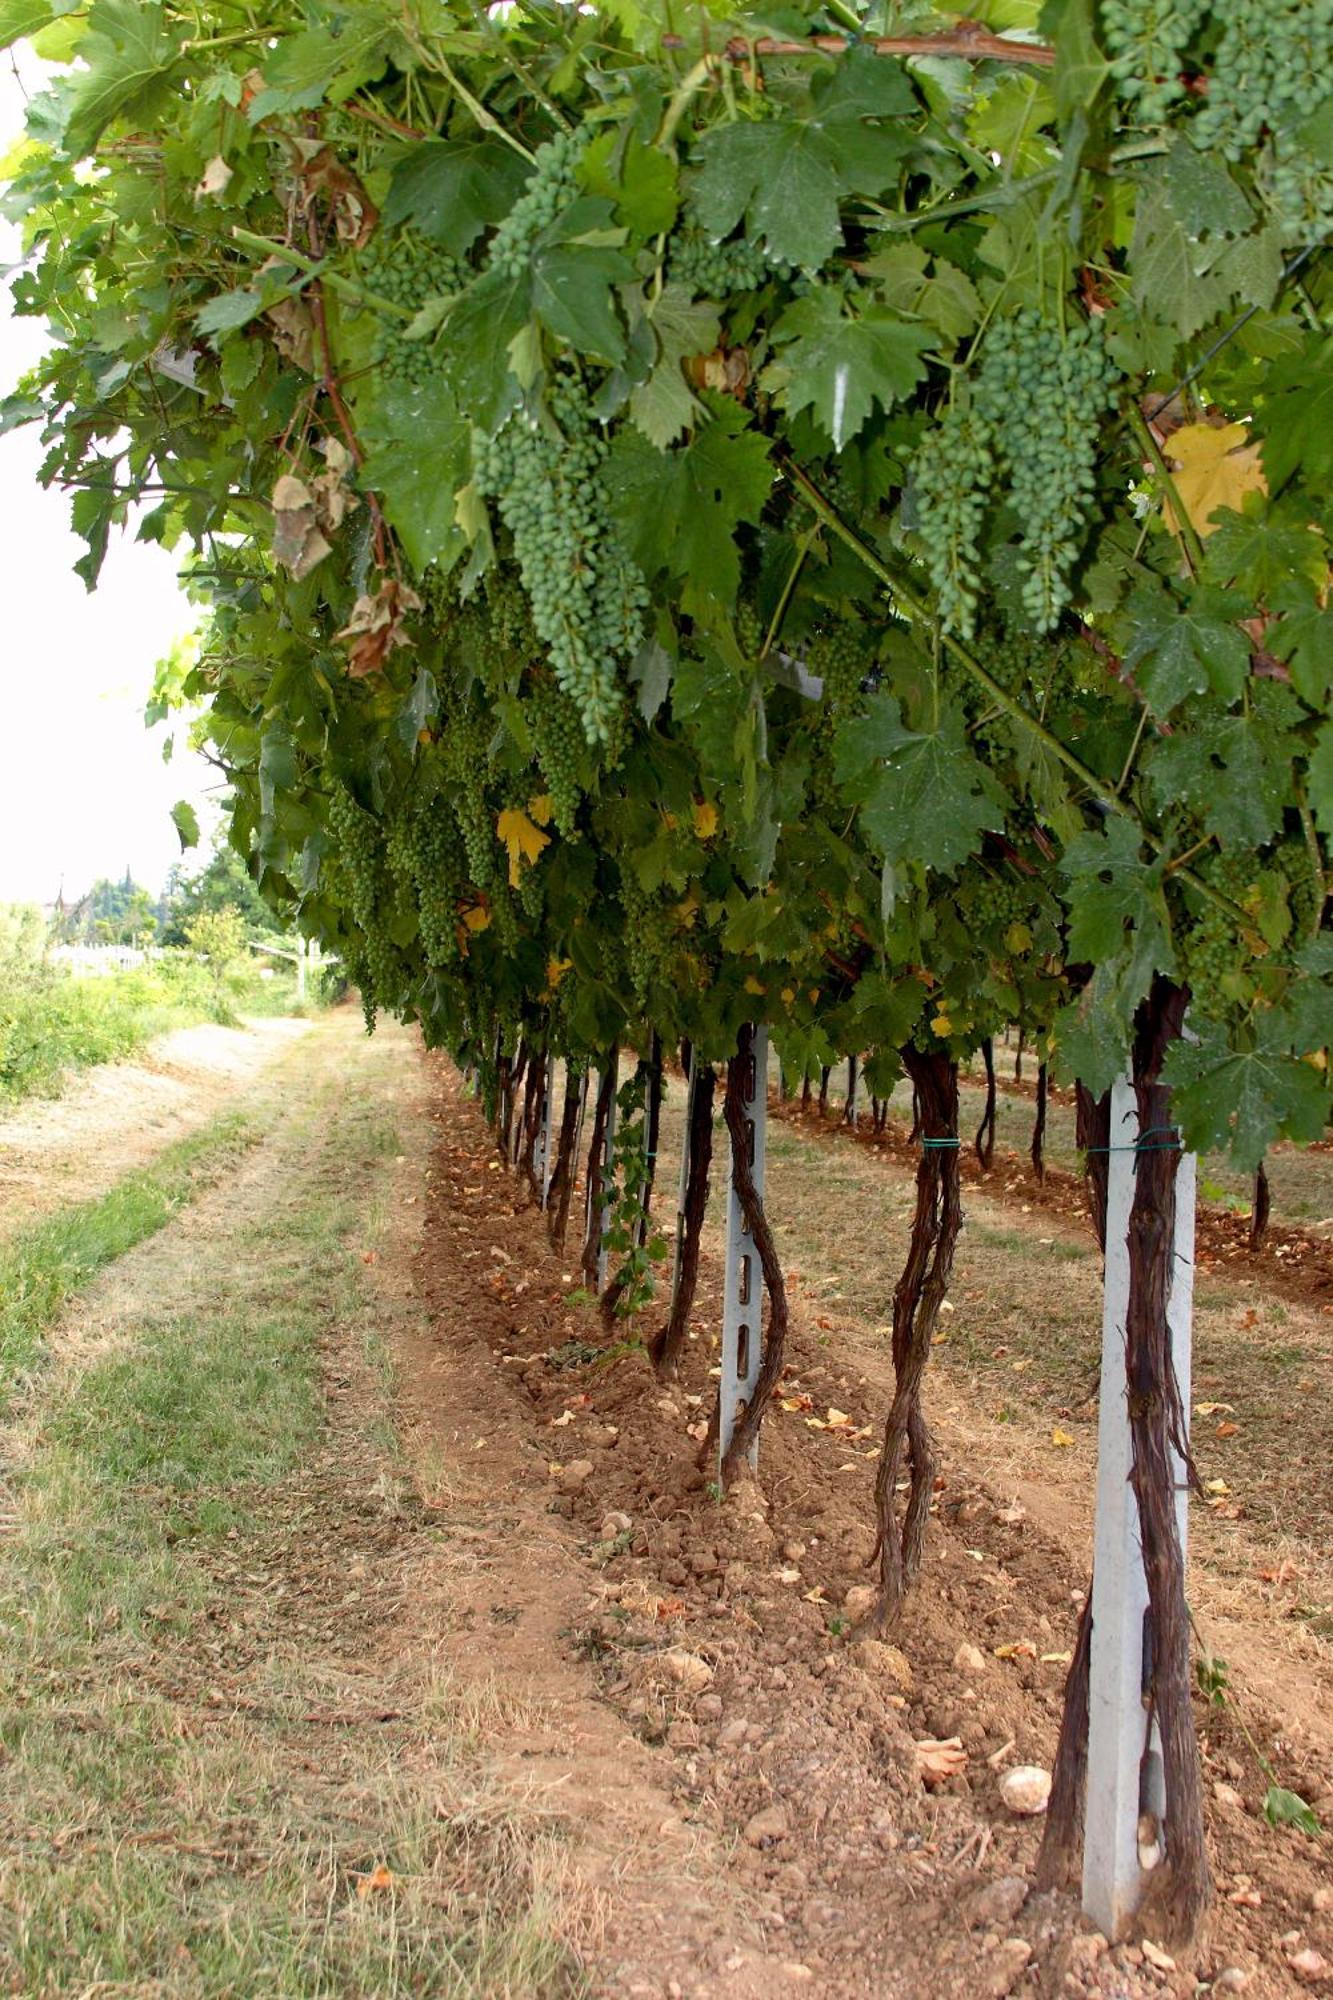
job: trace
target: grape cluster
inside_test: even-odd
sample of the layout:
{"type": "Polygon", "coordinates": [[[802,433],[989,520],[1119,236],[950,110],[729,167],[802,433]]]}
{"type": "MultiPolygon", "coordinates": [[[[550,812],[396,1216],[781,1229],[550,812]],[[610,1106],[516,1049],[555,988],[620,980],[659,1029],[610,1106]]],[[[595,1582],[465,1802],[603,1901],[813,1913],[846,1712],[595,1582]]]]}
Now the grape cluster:
{"type": "Polygon", "coordinates": [[[978,600],[979,561],[977,544],[988,500],[994,460],[990,429],[974,409],[954,403],[928,438],[915,463],[918,522],[942,620],[948,627],[968,634],[973,628],[978,600]]]}
{"type": "Polygon", "coordinates": [[[1322,106],[1333,84],[1333,0],[1230,0],[1218,13],[1223,25],[1209,78],[1206,100],[1193,124],[1192,134],[1199,146],[1219,149],[1233,161],[1258,144],[1266,131],[1285,136],[1322,106]]]}
{"type": "Polygon", "coordinates": [[[1023,527],[1018,557],[1024,607],[1036,630],[1051,630],[1069,599],[1068,575],[1093,487],[1098,421],[1110,402],[1116,373],[1106,354],[1099,323],[1088,320],[1063,331],[1034,310],[1026,309],[992,327],[974,380],[971,406],[954,405],[927,440],[917,461],[918,512],[943,622],[968,633],[974,625],[979,567],[978,539],[996,470],[1007,473],[1010,499],[1023,527]]]}
{"type": "Polygon", "coordinates": [[[520,279],[527,272],[534,244],[576,194],[575,169],[587,141],[581,133],[561,132],[536,150],[532,173],[523,191],[492,237],[488,253],[488,266],[510,280],[520,279]]]}
{"type": "Polygon", "coordinates": [[[1010,878],[979,868],[968,882],[966,900],[968,916],[978,930],[988,928],[1003,930],[1023,916],[1028,906],[1028,898],[1021,884],[1010,878]]]}
{"type": "Polygon", "coordinates": [[[623,947],[628,975],[637,1005],[646,1011],[651,988],[664,976],[675,945],[675,927],[671,912],[660,896],[645,892],[631,868],[622,870],[621,902],[623,917],[623,947]]]}
{"type": "Polygon", "coordinates": [[[1102,0],[1102,25],[1114,75],[1119,83],[1120,95],[1136,109],[1146,123],[1161,123],[1171,106],[1185,93],[1182,72],[1186,48],[1196,33],[1207,10],[1207,0],[1102,0]]]}
{"type": "Polygon", "coordinates": [[[338,782],[329,795],[327,817],[336,857],[348,890],[348,914],[359,935],[352,946],[356,963],[348,965],[360,989],[368,1028],[373,1028],[378,1006],[390,1004],[398,986],[396,950],[388,926],[394,897],[384,868],[384,842],[378,820],[359,805],[345,785],[338,782]]]}
{"type": "MultiPolygon", "coordinates": [[[[466,271],[458,261],[410,229],[390,233],[381,229],[372,241],[362,267],[370,291],[416,314],[428,299],[451,296],[466,282],[466,271]]],[[[379,321],[373,353],[376,365],[397,379],[419,385],[429,383],[434,372],[431,340],[408,337],[408,323],[396,319],[379,321]]]]}
{"type": "Polygon", "coordinates": [[[461,837],[451,816],[438,800],[417,799],[398,810],[391,819],[386,844],[386,862],[403,895],[415,900],[423,955],[431,971],[458,965],[462,954],[458,933],[458,906],[466,886],[466,869],[461,837]]]}
{"type": "Polygon", "coordinates": [[[743,654],[749,658],[756,658],[761,650],[765,635],[765,627],[756,607],[749,598],[741,598],[737,604],[735,614],[735,625],[737,640],[743,654]]]}
{"type": "Polygon", "coordinates": [[[672,240],[668,264],[669,279],[688,288],[695,296],[721,301],[733,295],[757,290],[773,276],[783,274],[788,267],[770,264],[757,242],[743,236],[723,242],[713,241],[700,231],[690,227],[672,240]]]}
{"type": "Polygon", "coordinates": [[[807,669],[822,681],[824,702],[834,709],[846,706],[861,692],[871,661],[870,642],[862,627],[850,620],[840,620],[817,633],[806,646],[805,654],[807,669]]]}
{"type": "Polygon", "coordinates": [[[566,375],[554,379],[549,392],[549,424],[520,412],[479,452],[476,475],[481,492],[497,500],[501,517],[510,534],[537,635],[544,644],[557,683],[574,704],[589,742],[608,744],[622,700],[619,668],[641,647],[648,599],[643,581],[623,547],[600,476],[606,447],[597,429],[586,388],[578,376],[566,375]]]}
{"type": "Polygon", "coordinates": [[[577,811],[584,792],[585,739],[578,712],[572,700],[545,676],[532,679],[523,699],[523,712],[533,740],[534,751],[546,791],[550,797],[555,825],[566,839],[577,838],[577,811]]]}
{"type": "Polygon", "coordinates": [[[498,847],[495,840],[493,818],[486,790],[488,747],[483,723],[463,703],[453,705],[440,741],[443,766],[451,785],[450,800],[463,845],[469,880],[475,889],[486,893],[496,888],[498,847]]]}
{"type": "MultiPolygon", "coordinates": [[[[1204,904],[1185,932],[1181,952],[1185,975],[1192,994],[1192,1009],[1200,1015],[1216,1017],[1225,1012],[1227,1004],[1238,996],[1238,979],[1248,954],[1234,920],[1211,902],[1204,904]]],[[[1233,902],[1244,904],[1254,866],[1242,856],[1213,853],[1194,866],[1203,879],[1233,902]]]]}

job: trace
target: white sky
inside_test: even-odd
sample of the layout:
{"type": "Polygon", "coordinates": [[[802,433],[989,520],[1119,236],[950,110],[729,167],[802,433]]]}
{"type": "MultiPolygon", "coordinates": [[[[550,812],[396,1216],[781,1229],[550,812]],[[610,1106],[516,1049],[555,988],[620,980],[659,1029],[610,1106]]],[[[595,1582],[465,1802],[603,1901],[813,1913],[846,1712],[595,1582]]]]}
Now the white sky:
{"type": "MultiPolygon", "coordinates": [[[[119,877],[129,865],[136,880],[156,892],[181,849],[168,810],[184,796],[202,809],[218,775],[179,743],[170,765],[161,760],[165,728],[147,731],[142,718],[155,664],[194,623],[193,609],[176,586],[174,557],[155,546],[135,544],[132,529],[112,538],[96,592],[89,594],[72,567],[85,547],[68,527],[69,495],[39,487],[35,473],[43,454],[35,428],[0,437],[0,566],[4,610],[0,641],[0,900],[51,901],[62,884],[68,901],[101,876],[119,877]]],[[[12,318],[7,286],[0,282],[0,389],[7,392],[42,351],[41,321],[12,318]]],[[[7,58],[0,59],[0,155],[22,128],[24,94],[7,58]]],[[[0,219],[0,270],[19,256],[18,233],[0,219]]],[[[24,68],[31,84],[36,68],[30,58],[24,68]]]]}

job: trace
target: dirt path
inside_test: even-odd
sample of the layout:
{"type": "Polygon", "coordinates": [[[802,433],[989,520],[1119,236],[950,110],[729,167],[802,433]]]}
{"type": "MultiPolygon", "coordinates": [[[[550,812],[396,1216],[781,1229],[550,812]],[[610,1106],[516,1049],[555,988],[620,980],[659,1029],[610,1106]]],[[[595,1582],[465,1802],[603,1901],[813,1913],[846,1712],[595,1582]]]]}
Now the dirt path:
{"type": "Polygon", "coordinates": [[[207,1023],[179,1029],[157,1039],[136,1060],[103,1065],[78,1073],[60,1099],[30,1099],[0,1118],[0,1240],[64,1204],[97,1197],[172,1142],[199,1127],[311,1028],[309,1020],[278,1017],[253,1019],[237,1029],[207,1023]]]}

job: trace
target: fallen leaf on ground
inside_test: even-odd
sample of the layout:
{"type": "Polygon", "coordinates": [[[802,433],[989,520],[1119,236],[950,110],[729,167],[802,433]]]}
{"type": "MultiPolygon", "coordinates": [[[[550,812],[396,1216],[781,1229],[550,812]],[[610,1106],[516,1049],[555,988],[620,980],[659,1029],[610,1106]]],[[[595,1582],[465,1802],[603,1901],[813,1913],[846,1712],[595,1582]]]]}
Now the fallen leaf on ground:
{"type": "Polygon", "coordinates": [[[357,1896],[363,1900],[372,1894],[391,1890],[395,1885],[396,1878],[385,1864],[379,1863],[370,1873],[359,1878],[357,1885],[357,1896]]]}
{"type": "Polygon", "coordinates": [[[1073,1436],[1061,1427],[1057,1425],[1052,1427],[1051,1434],[1051,1443],[1058,1447],[1065,1447],[1072,1446],[1075,1441],[1073,1436]]]}

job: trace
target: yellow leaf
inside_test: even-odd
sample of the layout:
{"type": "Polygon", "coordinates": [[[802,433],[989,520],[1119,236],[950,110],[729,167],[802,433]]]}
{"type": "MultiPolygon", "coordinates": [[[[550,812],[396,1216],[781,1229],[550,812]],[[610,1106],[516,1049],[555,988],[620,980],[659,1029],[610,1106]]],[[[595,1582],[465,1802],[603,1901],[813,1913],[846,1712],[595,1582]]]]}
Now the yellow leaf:
{"type": "Polygon", "coordinates": [[[1020,1641],[1004,1643],[993,1648],[994,1657],[1006,1660],[1021,1658],[1037,1658],[1037,1649],[1034,1643],[1025,1639],[1020,1641]]]}
{"type": "Polygon", "coordinates": [[[763,996],[768,989],[752,975],[747,975],[744,984],[745,990],[752,995],[763,996]]]}
{"type": "Polygon", "coordinates": [[[1005,945],[1010,954],[1016,957],[1026,954],[1032,948],[1033,938],[1030,928],[1024,923],[1016,921],[1010,925],[1005,934],[1005,945]]]}
{"type": "MultiPolygon", "coordinates": [[[[1166,447],[1177,468],[1173,473],[1173,486],[1182,508],[1200,536],[1211,534],[1219,524],[1211,517],[1222,508],[1240,510],[1247,491],[1267,492],[1259,445],[1248,442],[1249,430],[1243,422],[1219,427],[1201,423],[1185,426],[1172,435],[1166,447]]],[[[1164,504],[1164,520],[1172,533],[1179,534],[1179,526],[1169,497],[1164,504]]]]}
{"type": "Polygon", "coordinates": [[[357,1896],[363,1900],[373,1893],[391,1890],[395,1884],[395,1877],[389,1868],[381,1862],[369,1873],[359,1878],[357,1885],[357,1896]]]}
{"type": "Polygon", "coordinates": [[[489,927],[491,922],[491,914],[488,908],[478,905],[466,910],[462,916],[462,923],[467,930],[474,933],[480,933],[489,927]]]}
{"type": "Polygon", "coordinates": [[[553,802],[549,795],[542,794],[530,799],[527,808],[529,817],[539,826],[543,827],[549,824],[553,815],[553,802]]]}
{"type": "Polygon", "coordinates": [[[572,959],[552,959],[547,962],[547,981],[548,991],[554,993],[558,988],[563,978],[572,965],[572,959]]]}
{"type": "Polygon", "coordinates": [[[790,1006],[794,1001],[796,996],[794,987],[787,986],[781,989],[781,998],[784,1004],[790,1006]]]}
{"type": "Polygon", "coordinates": [[[498,814],[496,825],[497,837],[508,850],[510,887],[519,887],[522,861],[526,859],[531,864],[535,864],[550,838],[535,825],[525,812],[507,807],[498,814]]]}
{"type": "Polygon", "coordinates": [[[948,1037],[952,1032],[952,1025],[951,1018],[945,1013],[941,1011],[932,1020],[930,1025],[934,1033],[941,1037],[948,1037]]]}
{"type": "Polygon", "coordinates": [[[1058,1447],[1065,1447],[1072,1446],[1075,1441],[1074,1437],[1060,1426],[1053,1426],[1051,1433],[1051,1443],[1058,1447]]]}
{"type": "Polygon", "coordinates": [[[716,833],[718,824],[718,814],[715,805],[708,801],[695,801],[693,808],[693,819],[696,836],[701,840],[708,840],[716,833]]]}

